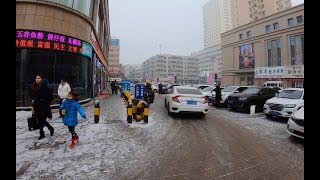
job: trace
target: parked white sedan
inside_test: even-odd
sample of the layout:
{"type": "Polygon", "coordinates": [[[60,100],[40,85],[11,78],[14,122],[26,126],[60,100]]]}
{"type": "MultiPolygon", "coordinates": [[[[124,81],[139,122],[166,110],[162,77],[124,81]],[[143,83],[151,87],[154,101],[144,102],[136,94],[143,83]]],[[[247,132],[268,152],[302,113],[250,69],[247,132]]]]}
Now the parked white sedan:
{"type": "Polygon", "coordinates": [[[290,135],[298,137],[304,139],[304,106],[302,106],[302,107],[293,113],[290,117],[287,123],[287,131],[290,135]]]}
{"type": "Polygon", "coordinates": [[[208,98],[204,97],[200,91],[196,88],[192,87],[180,86],[174,86],[173,88],[169,90],[168,94],[165,97],[165,99],[164,104],[168,111],[168,115],[171,116],[175,114],[182,113],[196,113],[200,114],[201,117],[204,117],[208,112],[208,98]]]}

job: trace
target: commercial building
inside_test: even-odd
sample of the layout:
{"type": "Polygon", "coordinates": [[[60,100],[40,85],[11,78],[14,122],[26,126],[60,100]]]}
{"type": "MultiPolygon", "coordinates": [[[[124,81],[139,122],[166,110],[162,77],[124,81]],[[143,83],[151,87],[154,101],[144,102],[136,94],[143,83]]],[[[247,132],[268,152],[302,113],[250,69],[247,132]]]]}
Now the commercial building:
{"type": "Polygon", "coordinates": [[[124,76],[123,71],[124,71],[122,66],[120,63],[120,40],[116,38],[111,38],[111,41],[109,49],[109,67],[108,69],[110,77],[109,80],[111,81],[118,80],[116,81],[121,81],[124,76]]]}
{"type": "Polygon", "coordinates": [[[286,10],[263,18],[259,20],[228,31],[222,34],[222,83],[224,86],[229,85],[257,85],[261,86],[266,80],[274,80],[283,81],[283,87],[304,87],[304,3],[286,10]]]}
{"type": "Polygon", "coordinates": [[[146,79],[149,79],[155,82],[164,81],[174,83],[184,84],[191,83],[197,83],[199,75],[198,64],[198,59],[193,57],[187,56],[183,56],[164,54],[156,55],[150,58],[142,63],[143,75],[146,79]]]}
{"type": "Polygon", "coordinates": [[[35,79],[35,74],[39,72],[44,74],[54,95],[54,100],[51,105],[58,105],[58,100],[57,89],[60,82],[61,78],[65,78],[69,83],[72,89],[78,92],[79,101],[88,101],[93,97],[94,87],[99,87],[99,89],[106,89],[105,81],[108,74],[107,70],[108,66],[107,58],[110,36],[108,0],[83,1],[77,0],[69,0],[65,1],[55,0],[36,0],[30,1],[20,0],[16,0],[16,105],[17,109],[28,108],[31,104],[31,100],[29,96],[29,88],[35,79]]]}

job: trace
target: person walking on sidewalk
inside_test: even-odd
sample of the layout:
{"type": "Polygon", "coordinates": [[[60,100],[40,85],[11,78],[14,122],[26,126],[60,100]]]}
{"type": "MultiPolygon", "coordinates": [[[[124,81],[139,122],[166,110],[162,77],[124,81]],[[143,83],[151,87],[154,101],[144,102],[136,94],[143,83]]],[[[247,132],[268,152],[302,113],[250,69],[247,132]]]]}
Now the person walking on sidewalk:
{"type": "Polygon", "coordinates": [[[40,136],[38,140],[42,139],[46,136],[45,135],[43,128],[45,125],[49,130],[52,137],[54,133],[54,128],[46,121],[51,115],[52,117],[51,111],[50,104],[53,99],[53,95],[48,86],[48,81],[44,81],[44,77],[42,74],[38,73],[36,76],[35,81],[32,85],[30,93],[30,96],[33,100],[33,107],[35,112],[35,116],[37,119],[38,125],[40,132],[40,136]]]}
{"type": "MultiPolygon", "coordinates": [[[[58,91],[59,99],[60,107],[64,99],[66,99],[68,94],[71,90],[70,86],[65,79],[61,79],[60,86],[59,84],[58,91]]],[[[59,116],[60,114],[59,118],[62,117],[61,111],[59,109],[59,116]]]]}
{"type": "Polygon", "coordinates": [[[67,98],[65,101],[63,101],[59,109],[62,111],[62,116],[63,124],[66,126],[68,126],[68,128],[71,134],[71,142],[70,147],[71,149],[74,148],[75,144],[79,142],[79,138],[77,134],[75,132],[75,127],[78,123],[77,111],[78,112],[79,112],[82,118],[86,119],[86,113],[85,113],[83,108],[76,99],[76,93],[75,93],[72,91],[68,93],[67,98]]]}

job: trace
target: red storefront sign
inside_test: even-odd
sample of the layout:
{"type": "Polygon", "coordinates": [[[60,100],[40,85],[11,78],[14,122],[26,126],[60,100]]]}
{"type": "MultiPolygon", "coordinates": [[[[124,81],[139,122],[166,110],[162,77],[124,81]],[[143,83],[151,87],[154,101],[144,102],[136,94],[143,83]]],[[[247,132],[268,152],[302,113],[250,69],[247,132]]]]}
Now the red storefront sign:
{"type": "Polygon", "coordinates": [[[81,54],[82,52],[82,40],[75,38],[59,34],[49,32],[33,30],[26,30],[18,29],[20,30],[16,30],[16,47],[19,48],[28,48],[45,49],[62,51],[69,52],[77,53],[81,54]]]}
{"type": "Polygon", "coordinates": [[[98,56],[104,65],[106,69],[107,68],[108,68],[107,62],[102,51],[100,46],[94,33],[92,29],[91,34],[90,38],[91,42],[91,43],[98,56]]]}

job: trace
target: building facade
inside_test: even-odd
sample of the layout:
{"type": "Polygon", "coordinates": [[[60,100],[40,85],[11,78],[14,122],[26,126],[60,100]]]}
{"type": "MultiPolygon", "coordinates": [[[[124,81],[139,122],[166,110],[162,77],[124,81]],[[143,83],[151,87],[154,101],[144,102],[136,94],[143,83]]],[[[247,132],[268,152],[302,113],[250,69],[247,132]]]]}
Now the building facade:
{"type": "Polygon", "coordinates": [[[222,34],[222,83],[224,86],[229,85],[257,85],[261,86],[266,80],[274,80],[283,81],[284,87],[304,87],[304,4],[302,4],[286,10],[234,29],[222,34]]]}
{"type": "Polygon", "coordinates": [[[204,37],[203,35],[204,41],[204,48],[207,48],[221,43],[221,39],[220,35],[221,33],[229,30],[232,29],[232,25],[231,2],[233,0],[210,0],[210,1],[206,3],[203,7],[203,23],[204,37]]]}
{"type": "Polygon", "coordinates": [[[210,83],[208,84],[212,83],[208,81],[211,79],[209,78],[210,74],[214,74],[214,82],[218,82],[217,83],[221,82],[222,69],[221,65],[222,65],[221,59],[222,61],[221,50],[221,44],[218,44],[202,50],[198,52],[192,53],[191,56],[196,58],[199,59],[198,67],[199,69],[199,83],[210,83]]]}
{"type": "Polygon", "coordinates": [[[112,37],[109,49],[109,67],[108,69],[110,77],[110,81],[117,80],[117,81],[121,80],[124,76],[123,71],[124,71],[122,66],[120,63],[120,40],[112,37]]]}
{"type": "Polygon", "coordinates": [[[164,54],[156,55],[142,63],[143,75],[144,79],[149,79],[155,82],[164,81],[174,83],[184,84],[189,83],[197,83],[199,75],[198,63],[198,59],[193,57],[187,56],[183,56],[164,54]]]}
{"type": "Polygon", "coordinates": [[[232,0],[231,2],[232,16],[232,23],[234,28],[238,27],[257,20],[285,10],[291,8],[292,6],[291,0],[232,0]]]}
{"type": "Polygon", "coordinates": [[[94,95],[94,87],[99,85],[101,90],[105,88],[104,80],[101,78],[107,78],[107,71],[108,63],[106,58],[108,53],[110,34],[108,0],[83,1],[75,0],[60,1],[56,0],[36,0],[30,1],[16,0],[16,105],[17,109],[28,108],[31,104],[31,100],[29,96],[29,89],[34,80],[36,73],[43,73],[49,82],[49,86],[53,92],[54,98],[52,105],[58,105],[58,98],[57,89],[60,82],[61,78],[65,78],[69,83],[72,89],[78,93],[78,97],[80,101],[89,101],[94,95]]]}

